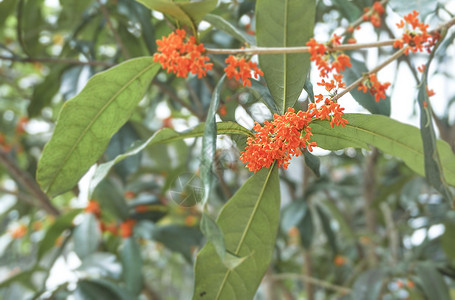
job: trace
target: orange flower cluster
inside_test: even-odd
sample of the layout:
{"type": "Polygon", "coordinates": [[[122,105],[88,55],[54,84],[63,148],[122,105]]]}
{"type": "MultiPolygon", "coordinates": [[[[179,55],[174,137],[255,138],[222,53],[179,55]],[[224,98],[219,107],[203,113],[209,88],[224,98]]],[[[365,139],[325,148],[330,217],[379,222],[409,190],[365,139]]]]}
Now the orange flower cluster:
{"type": "Polygon", "coordinates": [[[370,21],[374,27],[380,27],[381,25],[381,16],[384,14],[385,10],[381,2],[377,1],[372,5],[372,9],[371,12],[369,7],[368,9],[368,7],[364,9],[364,14],[362,17],[364,21],[370,21]]]}
{"type": "MultiPolygon", "coordinates": [[[[338,52],[337,53],[328,51],[332,47],[338,46],[342,43],[340,41],[341,37],[335,34],[330,41],[328,46],[317,42],[312,38],[305,44],[310,47],[309,52],[311,55],[310,60],[315,62],[317,67],[320,72],[320,77],[327,78],[331,72],[335,71],[338,73],[345,70],[346,67],[351,67],[350,58],[346,55],[344,53],[338,52]]],[[[338,77],[337,82],[341,82],[342,75],[338,77]]]]}
{"type": "Polygon", "coordinates": [[[431,49],[436,43],[439,38],[439,34],[435,34],[433,35],[427,32],[429,25],[419,22],[418,15],[420,14],[415,10],[406,16],[400,22],[396,24],[398,28],[404,28],[404,32],[401,38],[396,40],[394,44],[394,48],[402,48],[406,43],[407,47],[405,49],[405,54],[408,55],[409,51],[416,52],[423,52],[424,48],[429,52],[431,52],[431,49]],[[411,31],[409,27],[412,27],[411,31]]]}
{"type": "Polygon", "coordinates": [[[227,66],[224,70],[228,79],[233,77],[237,80],[242,79],[243,86],[251,86],[250,78],[252,78],[252,70],[253,72],[254,78],[258,78],[258,76],[264,76],[263,72],[258,68],[255,62],[245,60],[245,58],[238,59],[237,57],[230,55],[225,61],[227,66]]]}
{"type": "Polygon", "coordinates": [[[247,164],[247,168],[251,171],[256,172],[264,167],[269,168],[275,159],[280,167],[286,169],[290,162],[291,156],[298,156],[302,154],[302,148],[306,148],[311,152],[313,147],[318,145],[314,142],[310,142],[312,134],[309,125],[313,118],[322,120],[327,119],[331,121],[332,128],[336,125],[344,126],[348,121],[342,118],[344,109],[338,104],[326,98],[324,105],[318,109],[315,103],[310,103],[307,112],[299,111],[297,114],[293,108],[289,108],[287,112],[282,116],[275,114],[271,122],[266,121],[263,126],[256,122],[253,128],[256,132],[254,137],[249,137],[247,141],[247,147],[241,153],[240,159],[247,164]]]}
{"type": "Polygon", "coordinates": [[[198,78],[206,75],[207,71],[212,69],[213,63],[207,63],[209,58],[203,55],[205,49],[202,43],[197,44],[195,37],[193,35],[186,39],[186,31],[182,29],[177,29],[176,32],[172,32],[167,38],[163,36],[162,40],[157,40],[158,52],[154,54],[154,61],[160,63],[164,69],[174,73],[179,77],[184,77],[185,79],[190,71],[193,74],[197,74],[198,78]]]}
{"type": "Polygon", "coordinates": [[[382,84],[377,80],[377,75],[374,73],[368,76],[363,82],[359,84],[358,90],[362,90],[365,94],[368,90],[372,96],[373,94],[377,102],[381,99],[385,99],[385,93],[386,89],[390,86],[390,82],[386,82],[382,84]]]}

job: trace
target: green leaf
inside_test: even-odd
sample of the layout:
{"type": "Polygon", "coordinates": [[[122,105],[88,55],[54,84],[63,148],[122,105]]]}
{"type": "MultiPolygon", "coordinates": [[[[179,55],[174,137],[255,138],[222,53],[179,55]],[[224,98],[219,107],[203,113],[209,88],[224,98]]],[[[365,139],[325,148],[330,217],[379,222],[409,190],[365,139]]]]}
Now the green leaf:
{"type": "Polygon", "coordinates": [[[308,151],[303,152],[304,156],[305,165],[312,170],[315,175],[319,178],[320,176],[320,161],[319,157],[312,154],[308,151]]]}
{"type": "Polygon", "coordinates": [[[151,81],[159,69],[159,65],[154,63],[152,57],[143,57],[130,60],[92,77],[80,94],[65,103],[59,116],[55,130],[51,139],[45,147],[38,165],[37,179],[44,191],[52,196],[60,194],[72,188],[90,167],[96,162],[106,149],[110,139],[128,119],[145,93],[151,81]]]}
{"type": "Polygon", "coordinates": [[[136,239],[132,237],[127,237],[129,238],[124,239],[120,254],[123,268],[123,275],[127,290],[131,292],[137,296],[140,292],[143,286],[142,271],[142,267],[143,265],[140,247],[136,239]]]}
{"type": "Polygon", "coordinates": [[[441,237],[441,244],[442,248],[447,256],[449,258],[453,261],[455,261],[455,250],[454,252],[455,246],[455,222],[453,221],[448,221],[444,223],[444,229],[445,227],[444,233],[441,237]]]}
{"type": "Polygon", "coordinates": [[[294,226],[298,228],[302,244],[306,249],[310,248],[313,240],[313,236],[314,230],[313,222],[312,213],[307,204],[303,199],[293,202],[284,208],[283,212],[282,221],[282,228],[284,232],[288,232],[294,226]]]}
{"type": "Polygon", "coordinates": [[[334,230],[332,229],[331,220],[328,215],[324,208],[319,205],[317,207],[316,205],[316,210],[320,219],[324,233],[326,234],[327,240],[332,250],[334,257],[338,252],[338,248],[337,244],[336,237],[334,230]]]}
{"type": "Polygon", "coordinates": [[[383,270],[377,269],[372,269],[365,272],[361,273],[354,283],[353,289],[352,293],[353,299],[376,300],[378,299],[381,292],[383,282],[384,274],[383,270]]]}
{"type": "Polygon", "coordinates": [[[442,275],[438,271],[432,262],[419,262],[417,265],[415,270],[420,280],[420,284],[422,288],[428,299],[449,300],[451,299],[448,288],[446,284],[442,275]]]}
{"type": "Polygon", "coordinates": [[[140,3],[152,10],[156,10],[168,15],[185,24],[195,28],[198,23],[211,11],[216,8],[217,4],[217,0],[208,0],[193,2],[175,2],[168,0],[136,0],[140,3]]]}
{"type": "MultiPolygon", "coordinates": [[[[453,198],[450,191],[447,186],[445,180],[436,143],[436,137],[432,117],[432,110],[427,92],[427,77],[430,64],[435,52],[433,50],[423,72],[421,82],[418,91],[418,101],[420,109],[420,131],[423,142],[424,157],[425,173],[427,181],[438,191],[439,191],[448,203],[452,204],[453,198]]],[[[440,44],[438,43],[436,47],[440,44]]]]}
{"type": "Polygon", "coordinates": [[[84,279],[77,282],[77,288],[75,292],[76,296],[76,299],[93,300],[107,299],[112,300],[126,300],[133,299],[133,296],[113,282],[107,280],[101,279],[84,279]],[[82,297],[77,299],[77,296],[82,297]]]}
{"type": "MultiPolygon", "coordinates": [[[[156,132],[155,134],[145,141],[136,143],[130,150],[123,154],[119,155],[114,159],[98,166],[90,184],[90,189],[93,191],[96,186],[103,180],[115,164],[131,156],[135,155],[146,148],[158,144],[169,143],[187,138],[198,137],[203,136],[204,132],[205,124],[202,123],[195,127],[180,133],[168,128],[164,128],[156,132]]],[[[246,136],[254,136],[249,130],[234,122],[221,122],[217,123],[217,134],[238,134],[246,136]]]]}
{"type": "Polygon", "coordinates": [[[101,236],[98,223],[94,214],[90,213],[84,213],[82,216],[82,222],[75,227],[73,236],[74,244],[74,251],[82,261],[86,257],[95,252],[98,248],[101,236]]]}
{"type": "Polygon", "coordinates": [[[350,22],[353,22],[357,20],[362,14],[361,10],[351,1],[347,0],[332,0],[335,5],[339,10],[342,15],[350,22]]]}
{"type": "Polygon", "coordinates": [[[279,111],[277,105],[274,100],[269,90],[266,86],[259,82],[255,80],[251,81],[252,85],[248,88],[252,93],[254,95],[259,99],[269,108],[272,113],[272,114],[280,112],[279,111]]]}
{"type": "Polygon", "coordinates": [[[12,14],[17,4],[17,0],[2,0],[4,1],[0,2],[0,27],[4,28],[3,27],[3,26],[8,16],[12,14]]]}
{"type": "MultiPolygon", "coordinates": [[[[256,16],[257,44],[261,47],[284,47],[305,46],[306,42],[313,36],[313,30],[315,19],[315,0],[285,0],[281,1],[271,0],[258,0],[256,4],[256,16]]],[[[303,90],[310,64],[309,53],[296,53],[294,54],[274,54],[260,55],[259,60],[261,68],[264,73],[264,77],[281,115],[288,107],[292,107],[295,103],[303,90]]]]}
{"type": "Polygon", "coordinates": [[[226,248],[228,252],[237,257],[246,258],[237,268],[230,269],[223,264],[212,243],[207,243],[197,256],[195,271],[195,288],[193,299],[252,299],[269,264],[272,256],[279,222],[280,194],[279,189],[278,167],[268,169],[264,168],[249,178],[223,208],[217,220],[218,225],[224,234],[226,248]]]}
{"type": "MultiPolygon", "coordinates": [[[[368,149],[368,145],[376,147],[383,152],[402,159],[405,164],[420,175],[425,176],[424,161],[424,154],[423,145],[419,129],[413,126],[401,123],[385,116],[377,115],[353,114],[345,114],[344,118],[350,122],[343,127],[337,127],[331,128],[329,122],[317,120],[311,123],[312,133],[314,134],[312,141],[316,141],[319,147],[329,150],[338,150],[351,147],[368,149]]],[[[444,175],[448,184],[455,186],[455,156],[448,144],[442,140],[438,140],[436,144],[440,157],[441,165],[443,169],[444,175]]]]}
{"type": "Polygon", "coordinates": [[[216,138],[217,134],[216,115],[219,106],[221,95],[221,88],[226,77],[227,76],[223,75],[216,86],[214,91],[212,97],[207,115],[204,129],[204,133],[202,141],[201,155],[200,172],[201,179],[203,183],[204,188],[204,192],[203,199],[201,204],[204,205],[206,204],[210,196],[212,184],[213,174],[212,166],[215,158],[216,150],[216,138]]]}
{"type": "Polygon", "coordinates": [[[74,209],[59,217],[47,230],[45,234],[38,247],[37,254],[37,259],[40,260],[48,251],[54,247],[57,240],[65,230],[69,229],[73,227],[73,221],[76,215],[78,215],[83,210],[79,209],[74,209]]]}
{"type": "Polygon", "coordinates": [[[223,18],[217,15],[211,14],[209,14],[204,17],[204,20],[208,22],[213,26],[216,28],[225,32],[232,36],[234,38],[243,43],[246,43],[253,46],[256,45],[255,39],[252,36],[245,33],[223,18]]]}
{"type": "MultiPolygon", "coordinates": [[[[387,116],[390,116],[391,108],[391,102],[389,96],[377,102],[374,97],[369,93],[365,93],[355,88],[349,92],[357,102],[363,107],[373,114],[379,114],[387,116]]],[[[352,67],[346,69],[343,73],[346,84],[349,85],[355,81],[363,76],[368,70],[365,65],[365,63],[351,57],[351,61],[352,67]]]]}
{"type": "Polygon", "coordinates": [[[43,0],[19,0],[18,10],[20,11],[18,21],[18,32],[20,35],[20,43],[22,47],[24,52],[29,56],[39,56],[43,50],[43,46],[39,40],[41,33],[45,30],[47,26],[43,17],[42,10],[44,5],[43,0]]]}
{"type": "Polygon", "coordinates": [[[99,202],[102,210],[108,212],[112,214],[117,218],[125,220],[128,216],[129,209],[124,197],[121,191],[117,185],[108,178],[107,178],[101,182],[94,191],[91,198],[99,202]]]}

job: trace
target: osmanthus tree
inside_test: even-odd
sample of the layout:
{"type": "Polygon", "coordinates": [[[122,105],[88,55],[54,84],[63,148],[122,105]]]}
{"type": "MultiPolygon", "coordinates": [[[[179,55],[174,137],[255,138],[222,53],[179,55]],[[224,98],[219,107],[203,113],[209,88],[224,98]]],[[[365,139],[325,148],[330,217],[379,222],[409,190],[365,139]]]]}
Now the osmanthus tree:
{"type": "Polygon", "coordinates": [[[2,117],[0,121],[0,195],[2,220],[0,290],[3,299],[319,299],[450,299],[455,296],[455,216],[453,210],[455,178],[455,138],[453,77],[454,1],[288,0],[227,1],[115,0],[60,0],[60,4],[41,0],[4,0],[0,2],[0,85],[2,117]],[[409,107],[399,109],[421,120],[418,128],[390,118],[392,103],[404,101],[403,97],[412,97],[409,107]],[[364,113],[352,113],[345,106],[355,100],[364,113]],[[315,148],[333,151],[328,154],[314,154],[315,148]]]}

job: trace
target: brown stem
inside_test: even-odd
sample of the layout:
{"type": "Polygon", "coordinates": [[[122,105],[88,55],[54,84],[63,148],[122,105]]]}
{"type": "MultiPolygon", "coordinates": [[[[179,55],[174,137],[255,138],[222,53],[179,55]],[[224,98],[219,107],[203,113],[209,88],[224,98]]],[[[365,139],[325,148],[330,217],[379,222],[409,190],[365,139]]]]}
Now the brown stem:
{"type": "Polygon", "coordinates": [[[6,169],[14,180],[24,187],[33,197],[35,197],[38,203],[33,202],[38,206],[42,208],[52,215],[57,216],[61,213],[59,211],[50,201],[50,200],[44,192],[42,192],[40,188],[30,175],[19,168],[6,152],[0,149],[0,163],[5,166],[6,169]]]}

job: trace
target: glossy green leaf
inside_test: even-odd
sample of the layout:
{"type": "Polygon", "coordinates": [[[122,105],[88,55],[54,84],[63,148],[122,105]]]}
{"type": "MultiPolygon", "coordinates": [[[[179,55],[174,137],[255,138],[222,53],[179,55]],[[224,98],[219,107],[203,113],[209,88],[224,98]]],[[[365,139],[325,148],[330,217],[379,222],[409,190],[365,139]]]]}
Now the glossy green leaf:
{"type": "MultiPolygon", "coordinates": [[[[368,145],[376,147],[383,152],[402,159],[406,165],[420,175],[425,176],[424,161],[424,151],[419,129],[413,126],[401,123],[385,116],[377,115],[353,114],[345,114],[344,117],[350,122],[344,127],[337,127],[331,128],[329,122],[323,121],[315,121],[310,124],[314,135],[312,141],[317,142],[318,146],[328,150],[337,150],[351,147],[368,149],[368,145]]],[[[455,186],[455,156],[448,144],[442,140],[438,140],[436,144],[440,157],[441,164],[445,178],[448,184],[455,186]]]]}
{"type": "Polygon", "coordinates": [[[90,213],[84,213],[82,216],[82,222],[75,227],[73,235],[74,245],[74,250],[81,260],[93,253],[97,250],[101,239],[101,234],[98,222],[94,214],[90,213]]]}
{"type": "Polygon", "coordinates": [[[202,141],[201,153],[200,176],[203,183],[204,191],[202,205],[206,204],[210,196],[212,186],[212,182],[214,175],[212,167],[215,159],[216,149],[217,130],[216,117],[220,101],[221,95],[220,95],[224,80],[226,78],[224,74],[216,86],[212,94],[212,97],[206,119],[202,141]]]}
{"type": "Polygon", "coordinates": [[[106,180],[101,181],[92,194],[91,198],[99,202],[100,206],[104,212],[108,212],[117,218],[125,220],[129,214],[129,209],[122,192],[119,188],[118,185],[108,178],[104,179],[106,180]]]}
{"type": "Polygon", "coordinates": [[[223,208],[217,220],[217,224],[224,233],[226,249],[231,254],[245,259],[240,265],[233,269],[226,267],[221,260],[212,243],[207,243],[197,256],[195,271],[195,288],[193,299],[252,299],[269,264],[272,256],[279,222],[280,195],[279,188],[278,167],[268,169],[264,168],[249,178],[223,208]]]}
{"type": "Polygon", "coordinates": [[[353,299],[375,300],[379,300],[379,296],[381,293],[383,283],[383,279],[385,275],[381,269],[371,269],[364,272],[359,275],[354,284],[352,294],[353,299]]]}
{"type": "MultiPolygon", "coordinates": [[[[349,92],[357,102],[363,107],[373,114],[379,114],[387,116],[390,116],[391,108],[391,101],[389,96],[377,102],[374,97],[369,92],[365,93],[355,88],[349,92]]],[[[352,67],[346,69],[343,73],[347,85],[351,84],[355,81],[363,76],[368,70],[365,65],[365,63],[351,57],[351,61],[352,67]]]]}
{"type": "Polygon", "coordinates": [[[346,0],[333,0],[333,2],[337,8],[338,8],[341,13],[348,21],[353,22],[357,20],[362,14],[362,12],[352,1],[346,0]]]}
{"type": "Polygon", "coordinates": [[[252,36],[247,34],[220,16],[212,14],[209,14],[204,17],[204,20],[210,23],[214,27],[227,33],[239,41],[243,43],[246,43],[253,46],[256,44],[255,40],[252,36]]]}
{"type": "Polygon", "coordinates": [[[124,239],[120,254],[122,264],[123,268],[123,277],[126,284],[126,289],[137,296],[140,292],[143,286],[142,269],[143,265],[140,246],[134,237],[129,237],[124,239]]]}
{"type": "Polygon", "coordinates": [[[437,269],[432,262],[419,262],[417,265],[415,270],[420,280],[420,284],[424,292],[428,299],[450,300],[449,290],[444,280],[443,276],[439,273],[437,269]]]}
{"type": "MultiPolygon", "coordinates": [[[[263,47],[282,47],[305,46],[306,42],[313,36],[313,30],[315,19],[315,0],[286,0],[282,1],[270,0],[258,0],[256,4],[256,23],[257,45],[263,47]]],[[[260,67],[264,73],[264,77],[277,106],[280,114],[284,113],[287,108],[294,105],[303,90],[310,64],[309,53],[297,53],[295,54],[268,54],[259,56],[260,67]]]]}
{"type": "MultiPolygon", "coordinates": [[[[136,143],[130,150],[123,154],[119,155],[114,159],[98,166],[96,170],[90,185],[92,191],[102,180],[103,180],[115,164],[131,156],[135,155],[146,148],[158,144],[170,143],[172,142],[181,140],[186,138],[199,137],[203,136],[204,132],[205,124],[203,122],[197,126],[184,132],[176,132],[174,129],[164,128],[156,132],[155,134],[145,141],[136,143]]],[[[217,134],[237,134],[247,136],[252,136],[251,131],[234,122],[221,122],[217,123],[217,134]]]]}
{"type": "Polygon", "coordinates": [[[158,64],[153,63],[153,57],[143,57],[130,60],[92,77],[80,94],[65,103],[59,116],[55,130],[51,139],[45,147],[38,165],[37,179],[44,191],[53,196],[60,194],[72,188],[90,167],[96,162],[106,149],[110,139],[128,119],[145,93],[151,81],[160,68],[158,64]]]}
{"type": "Polygon", "coordinates": [[[430,66],[430,63],[434,55],[434,49],[423,72],[420,86],[418,90],[417,102],[419,103],[420,111],[420,131],[423,142],[424,157],[425,173],[427,181],[437,190],[438,190],[448,203],[452,204],[453,197],[446,184],[436,143],[436,136],[433,124],[432,115],[432,110],[427,91],[427,80],[428,70],[430,66]]]}
{"type": "Polygon", "coordinates": [[[73,227],[73,219],[82,211],[79,209],[74,209],[61,216],[47,229],[46,233],[40,243],[38,247],[37,254],[37,259],[39,260],[50,250],[54,247],[57,240],[65,230],[69,229],[73,227]]]}
{"type": "Polygon", "coordinates": [[[197,227],[191,227],[180,225],[175,225],[168,225],[158,226],[154,227],[151,238],[156,241],[160,242],[168,248],[173,251],[180,253],[188,262],[192,262],[192,249],[200,246],[202,239],[202,234],[197,227]]]}
{"type": "Polygon", "coordinates": [[[331,223],[331,219],[325,209],[319,205],[315,207],[322,225],[322,228],[327,238],[327,241],[332,251],[334,257],[338,252],[338,248],[335,231],[332,227],[331,223]]]}
{"type": "Polygon", "coordinates": [[[98,300],[102,299],[119,300],[131,299],[127,293],[123,291],[117,286],[113,283],[106,280],[94,279],[82,279],[77,282],[77,287],[74,293],[74,300],[98,300]]]}

